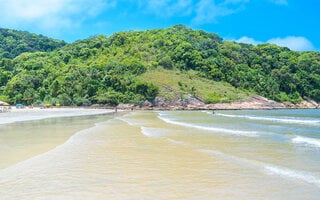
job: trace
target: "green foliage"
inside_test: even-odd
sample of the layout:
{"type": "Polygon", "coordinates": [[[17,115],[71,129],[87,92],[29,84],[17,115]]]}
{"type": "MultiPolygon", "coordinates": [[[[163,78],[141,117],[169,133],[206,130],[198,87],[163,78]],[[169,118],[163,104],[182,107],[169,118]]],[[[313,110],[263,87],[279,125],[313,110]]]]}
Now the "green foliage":
{"type": "Polygon", "coordinates": [[[13,58],[20,54],[24,52],[35,52],[40,51],[45,52],[49,52],[53,50],[61,47],[67,44],[63,41],[51,39],[47,37],[40,35],[33,34],[23,31],[15,31],[13,30],[0,28],[0,60],[3,58],[13,58]]]}
{"type": "Polygon", "coordinates": [[[279,101],[290,101],[295,103],[305,99],[320,101],[320,52],[295,52],[285,48],[269,44],[263,44],[255,46],[227,41],[223,41],[218,35],[190,29],[182,25],[177,25],[171,28],[142,31],[121,32],[108,37],[100,35],[66,45],[63,42],[32,34],[4,29],[0,29],[0,96],[5,97],[10,103],[59,103],[63,105],[89,105],[97,103],[115,105],[119,103],[129,103],[140,104],[146,100],[153,101],[157,95],[173,100],[179,97],[191,95],[201,99],[207,103],[220,102],[229,102],[246,97],[250,93],[255,93],[279,101]]]}
{"type": "Polygon", "coordinates": [[[143,74],[137,77],[143,81],[149,81],[153,82],[159,86],[159,95],[169,101],[173,101],[185,96],[191,95],[199,99],[202,99],[206,103],[230,102],[248,97],[247,93],[233,87],[229,84],[224,82],[217,82],[213,81],[200,77],[196,71],[181,72],[177,70],[176,71],[159,68],[150,70],[143,74]]]}

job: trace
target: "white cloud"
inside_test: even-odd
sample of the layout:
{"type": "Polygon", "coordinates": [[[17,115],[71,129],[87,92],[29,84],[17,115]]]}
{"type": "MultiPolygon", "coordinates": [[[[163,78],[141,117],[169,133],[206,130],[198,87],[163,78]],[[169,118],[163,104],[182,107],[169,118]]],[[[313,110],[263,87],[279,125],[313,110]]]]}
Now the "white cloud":
{"type": "Polygon", "coordinates": [[[227,4],[234,4],[243,3],[247,3],[251,0],[226,0],[222,3],[227,4]]]}
{"type": "Polygon", "coordinates": [[[173,0],[150,0],[146,2],[144,1],[140,1],[139,3],[141,7],[142,7],[146,6],[147,12],[149,12],[161,17],[170,17],[174,15],[185,16],[191,14],[192,10],[192,0],[177,0],[179,1],[173,0]]]}
{"type": "Polygon", "coordinates": [[[193,20],[194,23],[199,24],[209,23],[214,22],[220,17],[230,15],[240,11],[244,9],[244,5],[250,1],[251,0],[225,0],[219,3],[215,3],[215,1],[213,0],[201,0],[196,6],[196,11],[195,9],[196,16],[193,20]]]}
{"type": "Polygon", "coordinates": [[[307,38],[303,37],[292,36],[288,36],[284,38],[272,38],[265,42],[256,40],[254,38],[246,37],[248,36],[244,36],[234,41],[240,43],[244,43],[256,45],[264,43],[276,44],[276,45],[284,47],[287,47],[292,50],[297,51],[305,51],[312,50],[314,49],[313,45],[307,38]]]}
{"type": "Polygon", "coordinates": [[[93,17],[99,14],[103,9],[107,7],[111,7],[115,6],[115,1],[93,0],[31,0],[33,1],[25,0],[14,0],[10,1],[6,0],[0,0],[0,22],[1,26],[12,27],[33,27],[45,31],[55,30],[67,28],[73,28],[81,24],[85,20],[89,18],[93,17]]]}
{"type": "Polygon", "coordinates": [[[239,38],[241,39],[235,40],[235,42],[242,43],[252,44],[255,45],[263,43],[260,41],[258,41],[253,38],[248,37],[246,36],[242,36],[244,37],[239,38]]]}
{"type": "Polygon", "coordinates": [[[216,5],[214,1],[210,0],[201,0],[198,4],[196,10],[196,16],[193,20],[194,23],[200,24],[212,22],[215,22],[217,17],[228,15],[233,13],[233,10],[227,8],[227,7],[220,5],[216,5]]]}
{"type": "Polygon", "coordinates": [[[269,0],[272,2],[278,5],[288,5],[288,1],[286,0],[269,0]]]}
{"type": "Polygon", "coordinates": [[[127,1],[138,3],[140,9],[145,9],[146,12],[154,14],[161,17],[166,18],[174,16],[194,16],[192,22],[197,24],[201,24],[213,22],[219,17],[229,15],[237,12],[242,9],[244,4],[250,2],[250,0],[219,0],[217,4],[215,0],[202,0],[198,1],[190,0],[137,0],[135,1],[131,0],[127,1]]]}
{"type": "Polygon", "coordinates": [[[298,51],[302,51],[313,50],[313,48],[314,48],[312,44],[307,38],[303,37],[292,36],[288,36],[284,38],[274,38],[267,41],[269,43],[276,44],[276,45],[290,48],[292,50],[298,51]]]}

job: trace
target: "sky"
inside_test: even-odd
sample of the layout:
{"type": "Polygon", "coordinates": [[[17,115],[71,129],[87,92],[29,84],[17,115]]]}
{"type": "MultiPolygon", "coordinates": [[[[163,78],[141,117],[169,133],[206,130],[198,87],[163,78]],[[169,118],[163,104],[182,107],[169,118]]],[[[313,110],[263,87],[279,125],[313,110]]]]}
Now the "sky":
{"type": "Polygon", "coordinates": [[[71,42],[101,34],[109,36],[116,32],[122,31],[145,30],[157,28],[168,28],[177,24],[182,24],[196,30],[203,30],[207,32],[215,33],[226,40],[231,40],[250,44],[271,43],[288,47],[293,50],[300,51],[320,51],[320,0],[197,0],[82,0],[0,0],[0,27],[27,31],[71,42]]]}

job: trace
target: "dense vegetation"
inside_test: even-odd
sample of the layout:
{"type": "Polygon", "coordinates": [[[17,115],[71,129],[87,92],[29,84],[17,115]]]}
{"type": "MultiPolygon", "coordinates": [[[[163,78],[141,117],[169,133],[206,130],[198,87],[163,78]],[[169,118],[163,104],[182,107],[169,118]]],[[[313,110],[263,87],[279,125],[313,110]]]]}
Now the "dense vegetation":
{"type": "MultiPolygon", "coordinates": [[[[170,96],[164,92],[171,84],[169,89],[173,95],[177,93],[183,97],[182,93],[195,96],[203,100],[207,103],[218,102],[229,102],[243,97],[249,93],[255,93],[279,101],[290,101],[295,103],[305,99],[320,101],[320,52],[296,52],[275,45],[265,44],[256,46],[225,41],[215,34],[192,30],[181,25],[178,25],[168,29],[159,29],[147,31],[119,32],[107,37],[100,35],[66,45],[52,42],[40,44],[39,52],[31,51],[14,56],[2,58],[0,62],[0,99],[15,103],[34,104],[49,103],[58,103],[66,105],[117,104],[121,102],[139,104],[147,100],[151,101],[159,94],[170,100],[170,96]],[[58,45],[49,49],[45,46],[53,43],[58,45]],[[162,79],[155,76],[163,75],[162,79]],[[177,74],[172,77],[168,74],[177,74]],[[62,47],[56,49],[60,44],[62,47]]],[[[2,56],[4,50],[0,50],[2,56]]]]}
{"type": "Polygon", "coordinates": [[[192,70],[184,71],[174,70],[170,70],[159,68],[148,70],[148,71],[139,76],[139,79],[146,81],[150,81],[160,86],[159,89],[159,96],[169,101],[173,102],[181,100],[186,100],[191,97],[195,97],[201,100],[206,103],[221,102],[230,102],[234,101],[248,97],[248,93],[234,87],[227,83],[223,82],[218,82],[207,79],[199,76],[197,71],[192,70]]]}
{"type": "Polygon", "coordinates": [[[60,47],[64,46],[66,43],[63,41],[51,39],[47,37],[41,35],[31,34],[27,32],[23,31],[18,31],[7,29],[0,28],[0,59],[5,58],[13,58],[22,53],[27,52],[32,52],[43,51],[48,52],[60,47]]]}

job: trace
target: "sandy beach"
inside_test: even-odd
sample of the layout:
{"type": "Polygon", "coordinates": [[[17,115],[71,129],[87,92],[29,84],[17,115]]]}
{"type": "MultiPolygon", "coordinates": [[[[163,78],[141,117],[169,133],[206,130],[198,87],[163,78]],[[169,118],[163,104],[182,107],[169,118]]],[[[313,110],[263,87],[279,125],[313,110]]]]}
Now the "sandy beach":
{"type": "Polygon", "coordinates": [[[34,108],[30,108],[18,109],[14,107],[8,112],[4,113],[0,113],[0,169],[5,168],[11,165],[48,151],[65,142],[74,134],[79,131],[93,126],[106,118],[111,117],[114,110],[102,109],[76,108],[50,108],[46,109],[34,108]],[[110,114],[110,117],[105,115],[110,114]]]}
{"type": "MultiPolygon", "coordinates": [[[[305,110],[266,110],[216,111],[214,115],[207,111],[138,111],[74,117],[56,117],[39,120],[24,121],[0,125],[0,199],[139,199],[181,199],[197,200],[218,199],[231,200],[238,199],[242,200],[273,199],[277,200],[288,199],[318,199],[320,194],[319,151],[319,109],[305,110]]],[[[4,113],[23,117],[70,115],[90,114],[104,112],[113,112],[113,110],[62,109],[30,110],[26,109],[4,113]]]]}
{"type": "Polygon", "coordinates": [[[114,110],[108,109],[101,109],[83,108],[79,107],[79,108],[71,108],[66,107],[56,108],[50,108],[42,109],[37,107],[31,108],[27,108],[19,109],[13,106],[10,112],[0,113],[0,124],[7,124],[17,122],[25,121],[38,120],[52,118],[66,117],[79,116],[95,115],[111,113],[115,111],[114,110]]]}

